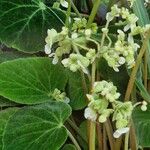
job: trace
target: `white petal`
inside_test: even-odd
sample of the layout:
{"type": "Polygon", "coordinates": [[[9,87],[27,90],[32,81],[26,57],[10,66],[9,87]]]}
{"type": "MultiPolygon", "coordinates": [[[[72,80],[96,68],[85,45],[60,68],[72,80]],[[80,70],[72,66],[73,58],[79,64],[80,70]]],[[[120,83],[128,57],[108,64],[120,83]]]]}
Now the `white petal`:
{"type": "Polygon", "coordinates": [[[64,59],[61,61],[64,66],[64,67],[68,67],[69,59],[65,58],[67,59],[64,59]]]}
{"type": "Polygon", "coordinates": [[[97,117],[97,115],[95,111],[89,107],[87,107],[84,112],[84,116],[87,120],[88,119],[92,121],[96,121],[97,117]]]}
{"type": "Polygon", "coordinates": [[[57,64],[58,62],[58,58],[59,57],[55,56],[52,62],[52,64],[57,64]]]}
{"type": "Polygon", "coordinates": [[[117,131],[115,131],[113,135],[114,138],[118,138],[122,135],[117,131]]]}
{"type": "Polygon", "coordinates": [[[89,74],[88,69],[84,67],[80,61],[78,60],[77,62],[79,66],[80,66],[82,70],[85,74],[89,74]]]}
{"type": "Polygon", "coordinates": [[[115,138],[119,138],[121,135],[126,133],[129,132],[129,127],[124,127],[126,128],[122,128],[115,131],[113,135],[115,138]]]}
{"type": "Polygon", "coordinates": [[[68,2],[64,0],[61,0],[60,2],[63,7],[68,8],[68,2]]]}
{"type": "Polygon", "coordinates": [[[113,69],[117,72],[119,72],[119,69],[117,67],[113,67],[113,69]]]}
{"type": "Polygon", "coordinates": [[[46,43],[45,48],[44,50],[46,54],[50,54],[51,52],[51,47],[48,43],[47,45],[46,43]]]}
{"type": "Polygon", "coordinates": [[[128,23],[124,28],[124,30],[125,32],[129,30],[130,26],[128,23]]]}

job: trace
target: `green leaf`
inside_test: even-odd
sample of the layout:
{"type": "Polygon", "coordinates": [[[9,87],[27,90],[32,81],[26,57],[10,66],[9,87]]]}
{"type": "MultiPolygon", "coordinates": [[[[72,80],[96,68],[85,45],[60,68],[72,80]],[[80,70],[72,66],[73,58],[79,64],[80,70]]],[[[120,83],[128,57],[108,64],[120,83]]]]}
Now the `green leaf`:
{"type": "Polygon", "coordinates": [[[49,102],[51,103],[46,103],[38,105],[37,106],[25,107],[13,115],[8,122],[6,127],[5,129],[3,141],[4,145],[3,150],[59,150],[59,148],[63,145],[67,138],[67,131],[64,125],[63,125],[66,120],[71,114],[71,110],[70,106],[64,103],[60,102],[49,102]]]}
{"type": "Polygon", "coordinates": [[[12,116],[17,110],[17,108],[9,108],[7,109],[6,109],[2,111],[0,111],[0,150],[2,150],[3,145],[2,140],[5,127],[11,115],[12,116]]]}
{"type": "Polygon", "coordinates": [[[27,52],[35,52],[43,50],[45,44],[44,40],[46,36],[47,29],[55,28],[55,29],[60,31],[62,26],[64,25],[63,20],[65,19],[65,15],[62,11],[54,9],[46,5],[44,0],[1,0],[0,3],[0,36],[1,42],[8,46],[8,47],[12,47],[19,50],[27,52]]]}
{"type": "Polygon", "coordinates": [[[74,73],[70,71],[68,71],[69,80],[68,87],[68,93],[70,98],[70,102],[69,104],[71,105],[72,109],[76,110],[83,109],[85,107],[87,103],[86,104],[86,99],[83,86],[82,83],[82,78],[80,73],[78,72],[79,73],[74,73]]]}
{"type": "Polygon", "coordinates": [[[63,150],[76,150],[76,147],[74,145],[70,144],[66,144],[62,149],[63,150]]]}
{"type": "Polygon", "coordinates": [[[55,88],[58,88],[60,90],[64,90],[65,87],[67,82],[67,76],[65,72],[63,67],[60,65],[54,65],[52,64],[50,59],[48,58],[40,58],[36,57],[38,58],[33,58],[17,59],[12,61],[8,61],[0,64],[0,95],[9,99],[15,102],[23,104],[34,104],[49,101],[50,99],[50,93],[54,91],[55,88]]]}
{"type": "MultiPolygon", "coordinates": [[[[146,24],[150,24],[150,19],[147,11],[144,5],[144,1],[142,0],[137,0],[134,2],[133,9],[134,13],[136,14],[138,18],[139,18],[138,23],[140,26],[145,26],[146,24]]],[[[148,49],[147,54],[148,56],[147,55],[148,63],[148,69],[149,79],[150,77],[150,40],[148,44],[148,49]]]]}
{"type": "Polygon", "coordinates": [[[144,112],[142,111],[138,108],[134,111],[133,115],[133,119],[135,126],[137,136],[139,145],[141,145],[143,147],[150,147],[150,106],[148,106],[148,110],[144,112]]]}

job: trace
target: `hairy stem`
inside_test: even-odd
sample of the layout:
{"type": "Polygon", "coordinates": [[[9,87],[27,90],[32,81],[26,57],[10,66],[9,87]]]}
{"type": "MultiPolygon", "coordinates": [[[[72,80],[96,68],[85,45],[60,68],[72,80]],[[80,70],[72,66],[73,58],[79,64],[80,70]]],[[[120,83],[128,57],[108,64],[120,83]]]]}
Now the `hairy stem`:
{"type": "Polygon", "coordinates": [[[106,131],[104,124],[103,125],[103,150],[107,150],[107,144],[106,131]]]}
{"type": "Polygon", "coordinates": [[[135,66],[132,71],[130,77],[127,88],[125,96],[125,101],[129,101],[132,90],[136,79],[136,75],[141,62],[143,56],[146,50],[148,41],[150,37],[150,30],[148,30],[148,32],[144,35],[146,35],[144,39],[143,44],[137,57],[137,59],[135,65],[135,66]]]}
{"type": "Polygon", "coordinates": [[[128,150],[129,138],[129,133],[128,131],[125,135],[125,141],[124,146],[124,150],[128,150]]]}
{"type": "Polygon", "coordinates": [[[132,119],[131,121],[130,134],[130,146],[131,150],[137,150],[136,136],[134,125],[132,119]]]}
{"type": "Polygon", "coordinates": [[[144,85],[147,90],[147,86],[148,72],[148,61],[147,54],[148,54],[146,49],[144,56],[144,85]]]}
{"type": "Polygon", "coordinates": [[[108,119],[105,123],[105,126],[108,137],[110,145],[111,150],[116,150],[114,148],[114,144],[113,131],[109,120],[108,119]]]}
{"type": "MultiPolygon", "coordinates": [[[[89,150],[95,150],[95,142],[96,128],[96,122],[90,121],[89,126],[89,150]]],[[[91,93],[92,93],[95,80],[96,70],[96,61],[94,61],[92,65],[92,69],[91,84],[91,93]]]]}
{"type": "Polygon", "coordinates": [[[88,29],[93,22],[97,13],[97,11],[99,7],[101,0],[95,0],[94,3],[94,5],[90,15],[89,18],[87,25],[87,27],[88,29]]]}
{"type": "Polygon", "coordinates": [[[99,150],[103,150],[103,145],[102,138],[103,140],[102,132],[102,128],[100,123],[97,123],[96,126],[97,135],[98,143],[99,150]]]}
{"type": "Polygon", "coordinates": [[[115,144],[115,150],[120,150],[122,142],[122,136],[118,138],[117,137],[115,144]]]}
{"type": "Polygon", "coordinates": [[[81,150],[81,149],[78,143],[69,130],[67,128],[67,132],[69,137],[75,146],[76,146],[77,150],[81,150]]]}

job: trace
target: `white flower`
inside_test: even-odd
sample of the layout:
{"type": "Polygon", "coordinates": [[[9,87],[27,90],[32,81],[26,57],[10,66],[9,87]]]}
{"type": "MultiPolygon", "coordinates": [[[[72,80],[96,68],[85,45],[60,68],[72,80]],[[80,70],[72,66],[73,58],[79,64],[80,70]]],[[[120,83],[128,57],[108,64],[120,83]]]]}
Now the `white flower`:
{"type": "Polygon", "coordinates": [[[64,0],[60,0],[60,3],[63,7],[68,8],[68,2],[64,0]]]}
{"type": "Polygon", "coordinates": [[[45,46],[45,52],[46,54],[50,54],[51,53],[51,49],[54,42],[56,42],[56,38],[58,34],[56,30],[54,29],[49,30],[49,28],[47,32],[48,35],[45,40],[47,44],[45,46]]]}
{"type": "Polygon", "coordinates": [[[124,127],[126,128],[121,128],[116,130],[113,135],[115,139],[116,138],[119,138],[121,135],[126,133],[129,132],[129,127],[124,127]]]}
{"type": "Polygon", "coordinates": [[[97,117],[97,114],[94,110],[89,107],[87,107],[84,112],[84,116],[87,120],[88,119],[92,121],[96,121],[97,117]]]}

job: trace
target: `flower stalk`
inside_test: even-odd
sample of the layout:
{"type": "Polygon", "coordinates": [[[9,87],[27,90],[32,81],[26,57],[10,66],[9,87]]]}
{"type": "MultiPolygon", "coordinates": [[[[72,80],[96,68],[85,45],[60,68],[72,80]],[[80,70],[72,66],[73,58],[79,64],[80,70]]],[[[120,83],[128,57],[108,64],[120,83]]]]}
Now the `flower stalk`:
{"type": "Polygon", "coordinates": [[[136,75],[139,68],[140,64],[142,60],[142,58],[146,50],[148,45],[147,46],[150,36],[150,28],[145,35],[145,37],[143,43],[143,44],[137,57],[137,59],[135,65],[135,66],[132,71],[130,77],[127,88],[125,96],[125,101],[129,101],[130,100],[130,96],[134,85],[136,79],[136,75]]]}

